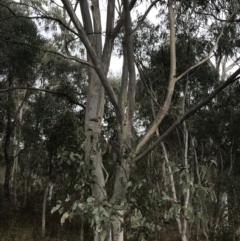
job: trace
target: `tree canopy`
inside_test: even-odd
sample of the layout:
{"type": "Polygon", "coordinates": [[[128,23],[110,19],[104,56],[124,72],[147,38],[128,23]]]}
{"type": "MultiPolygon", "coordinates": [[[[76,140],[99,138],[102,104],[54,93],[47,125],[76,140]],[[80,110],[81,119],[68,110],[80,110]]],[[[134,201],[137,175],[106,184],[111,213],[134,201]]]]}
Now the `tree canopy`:
{"type": "Polygon", "coordinates": [[[53,217],[69,228],[74,225],[67,222],[74,219],[78,226],[81,241],[90,237],[93,241],[154,240],[174,240],[191,241],[193,236],[198,240],[239,239],[239,179],[238,146],[240,135],[238,130],[239,112],[239,34],[240,4],[238,0],[223,1],[135,0],[91,0],[33,1],[29,0],[13,1],[5,0],[0,2],[0,101],[1,105],[0,142],[1,153],[0,166],[3,178],[3,201],[1,215],[9,219],[14,218],[11,211],[23,212],[36,199],[34,212],[42,218],[38,220],[42,239],[50,235],[48,219],[55,223],[53,217]],[[172,238],[167,225],[173,229],[172,238]],[[117,57],[120,64],[113,64],[117,57]]]}

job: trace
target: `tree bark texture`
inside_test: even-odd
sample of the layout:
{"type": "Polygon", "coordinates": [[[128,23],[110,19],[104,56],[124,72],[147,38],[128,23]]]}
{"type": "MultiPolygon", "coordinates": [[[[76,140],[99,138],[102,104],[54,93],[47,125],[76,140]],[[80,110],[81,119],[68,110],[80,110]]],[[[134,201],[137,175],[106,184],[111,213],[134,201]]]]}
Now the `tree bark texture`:
{"type": "MultiPolygon", "coordinates": [[[[107,21],[106,30],[107,34],[104,46],[103,47],[101,34],[102,30],[99,2],[98,0],[93,0],[91,7],[88,5],[88,1],[84,0],[80,2],[81,12],[82,13],[83,25],[79,22],[76,15],[73,10],[69,1],[63,0],[64,6],[77,30],[78,30],[80,37],[87,50],[88,60],[92,62],[94,66],[94,69],[89,68],[88,73],[88,80],[89,86],[87,95],[87,99],[85,119],[85,132],[86,136],[85,145],[85,158],[86,163],[91,164],[92,168],[91,175],[94,176],[94,182],[92,185],[92,194],[98,203],[100,203],[108,198],[106,193],[101,150],[98,149],[98,145],[101,133],[102,133],[102,125],[105,103],[105,91],[107,92],[116,110],[118,121],[120,128],[124,126],[124,130],[119,131],[124,134],[120,138],[123,143],[127,139],[131,139],[131,133],[129,136],[129,128],[131,121],[126,117],[123,124],[123,112],[114,93],[107,79],[107,75],[109,67],[114,40],[113,36],[114,28],[114,18],[115,0],[108,1],[107,21]]],[[[127,160],[123,160],[121,165],[117,166],[117,172],[114,187],[114,192],[111,200],[120,200],[124,196],[125,190],[119,178],[123,178],[126,183],[129,175],[129,168],[127,160]]],[[[113,235],[108,235],[108,240],[118,241],[123,240],[123,234],[120,223],[118,229],[113,228],[110,232],[113,235]]],[[[131,106],[128,115],[131,119],[133,114],[134,96],[130,100],[131,106]]],[[[130,81],[132,85],[131,91],[134,91],[135,77],[135,68],[130,81]]],[[[97,231],[95,231],[94,240],[99,241],[100,235],[97,231]]],[[[123,92],[126,93],[127,85],[124,85],[123,92]]],[[[133,60],[133,52],[131,52],[131,59],[133,60]]],[[[134,68],[134,60],[132,64],[131,68],[134,68]]],[[[124,80],[125,82],[128,77],[128,73],[124,80]]],[[[131,23],[127,25],[131,27],[131,23]]]]}

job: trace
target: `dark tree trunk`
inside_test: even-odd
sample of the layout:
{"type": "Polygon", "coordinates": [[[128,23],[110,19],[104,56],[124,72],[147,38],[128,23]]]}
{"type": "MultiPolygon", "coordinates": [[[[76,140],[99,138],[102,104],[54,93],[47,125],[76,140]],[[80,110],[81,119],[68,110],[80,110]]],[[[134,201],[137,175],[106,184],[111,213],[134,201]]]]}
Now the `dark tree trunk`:
{"type": "MultiPolygon", "coordinates": [[[[6,168],[4,186],[4,200],[7,205],[7,207],[9,206],[10,196],[10,188],[9,184],[10,180],[12,163],[12,157],[10,153],[11,137],[13,129],[13,126],[11,122],[12,117],[12,106],[13,104],[12,99],[12,95],[10,90],[7,95],[7,116],[6,131],[4,147],[4,156],[6,168]]],[[[8,80],[9,84],[9,88],[11,87],[13,80],[13,78],[10,74],[8,80]]]]}

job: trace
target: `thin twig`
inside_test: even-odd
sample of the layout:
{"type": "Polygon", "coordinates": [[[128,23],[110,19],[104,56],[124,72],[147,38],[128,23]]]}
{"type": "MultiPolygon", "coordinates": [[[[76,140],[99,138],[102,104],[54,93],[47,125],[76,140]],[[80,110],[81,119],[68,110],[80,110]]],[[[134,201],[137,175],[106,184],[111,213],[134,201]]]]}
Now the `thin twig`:
{"type": "Polygon", "coordinates": [[[72,97],[65,93],[63,93],[55,91],[43,89],[31,87],[9,87],[11,88],[4,89],[0,89],[0,93],[7,92],[13,90],[23,89],[37,91],[49,93],[58,95],[66,97],[71,103],[82,107],[84,110],[85,108],[85,106],[72,98],[72,97]]]}

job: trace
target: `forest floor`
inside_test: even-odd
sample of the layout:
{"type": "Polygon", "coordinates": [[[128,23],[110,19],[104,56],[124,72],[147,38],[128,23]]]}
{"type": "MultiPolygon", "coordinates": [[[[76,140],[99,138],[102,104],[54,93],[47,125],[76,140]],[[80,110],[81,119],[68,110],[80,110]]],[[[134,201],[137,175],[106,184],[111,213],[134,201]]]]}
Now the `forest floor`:
{"type": "MultiPolygon", "coordinates": [[[[54,204],[48,205],[46,212],[46,233],[45,238],[42,238],[41,230],[42,230],[42,195],[36,195],[37,198],[29,197],[27,204],[23,207],[19,206],[18,208],[11,208],[9,212],[7,213],[2,212],[4,206],[0,205],[0,241],[52,241],[80,241],[80,228],[79,221],[76,217],[72,222],[66,221],[62,227],[60,221],[60,216],[57,212],[52,215],[51,213],[51,209],[54,204]]],[[[2,198],[0,193],[0,203],[2,203],[2,198]]]]}
{"type": "MultiPolygon", "coordinates": [[[[41,234],[42,226],[42,195],[35,195],[34,198],[29,196],[27,204],[23,207],[19,206],[18,208],[11,208],[9,212],[7,213],[2,212],[4,206],[0,205],[0,241],[79,241],[81,233],[80,228],[80,218],[76,217],[70,222],[67,220],[62,226],[60,223],[61,216],[57,212],[51,215],[51,209],[54,205],[54,203],[48,205],[46,212],[46,234],[43,239],[41,234]]],[[[154,240],[155,241],[181,241],[179,234],[176,227],[175,223],[169,223],[167,224],[163,224],[158,240],[154,240]]],[[[93,241],[92,231],[87,225],[84,229],[84,241],[93,241]]],[[[0,203],[2,203],[3,198],[0,193],[0,203]]],[[[196,237],[192,237],[191,241],[197,241],[196,237]]],[[[200,237],[198,241],[206,240],[200,237]]],[[[221,239],[220,241],[225,241],[229,239],[221,239]]],[[[153,241],[153,240],[146,240],[149,241],[153,241]]]]}
{"type": "MultiPolygon", "coordinates": [[[[70,224],[68,221],[61,227],[60,220],[60,215],[51,215],[49,211],[46,217],[46,233],[45,238],[41,238],[41,210],[33,212],[29,207],[23,209],[13,210],[9,217],[0,217],[0,241],[80,241],[80,229],[79,225],[80,221],[75,218],[70,224]]],[[[180,238],[173,225],[167,225],[162,231],[160,239],[155,241],[180,241],[180,238]]],[[[86,235],[87,231],[85,230],[84,241],[92,241],[94,237],[86,235]]],[[[88,234],[92,231],[88,229],[88,234]]],[[[151,239],[146,241],[152,241],[151,239]]]]}
{"type": "MultiPolygon", "coordinates": [[[[67,220],[62,227],[60,221],[60,215],[56,213],[56,214],[51,215],[50,211],[52,210],[49,207],[46,213],[46,233],[45,238],[41,237],[42,212],[42,208],[41,203],[31,202],[32,203],[23,208],[13,209],[11,211],[8,215],[4,215],[0,211],[0,241],[80,241],[80,221],[78,218],[74,218],[71,223],[67,220]]],[[[161,235],[163,237],[156,241],[164,240],[162,241],[180,241],[179,236],[175,229],[174,225],[166,225],[166,228],[163,229],[161,235]]],[[[92,241],[94,237],[86,235],[93,232],[88,228],[84,229],[85,234],[84,241],[92,241]]]]}

